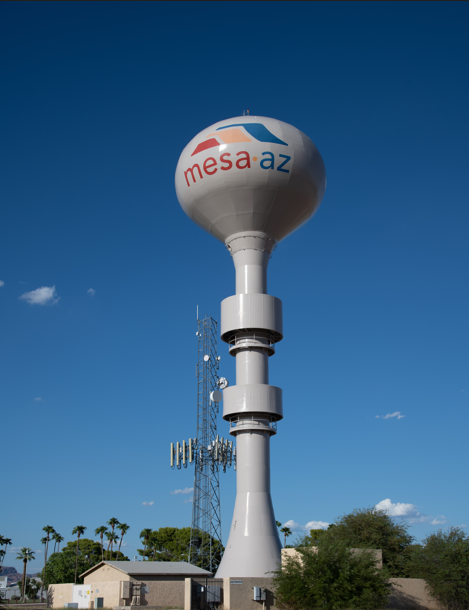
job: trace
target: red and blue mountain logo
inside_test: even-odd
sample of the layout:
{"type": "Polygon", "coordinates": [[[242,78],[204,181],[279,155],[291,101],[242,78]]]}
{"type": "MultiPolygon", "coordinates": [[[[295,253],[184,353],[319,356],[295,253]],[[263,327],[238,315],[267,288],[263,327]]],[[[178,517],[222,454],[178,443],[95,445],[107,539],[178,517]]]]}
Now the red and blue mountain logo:
{"type": "Polygon", "coordinates": [[[217,128],[216,132],[208,135],[203,142],[199,143],[191,154],[191,158],[204,151],[219,147],[220,155],[207,157],[203,162],[194,162],[193,166],[184,171],[184,176],[188,187],[207,176],[212,176],[219,171],[240,170],[246,170],[256,166],[264,170],[273,170],[284,173],[290,173],[289,163],[292,157],[285,154],[275,154],[270,151],[261,152],[259,157],[250,155],[248,151],[244,150],[236,152],[222,152],[227,144],[256,142],[274,144],[288,147],[288,144],[277,137],[261,123],[242,123],[229,125],[217,128]]]}
{"type": "Polygon", "coordinates": [[[273,143],[288,146],[288,144],[278,138],[261,123],[243,123],[224,126],[217,129],[215,133],[206,136],[206,140],[198,145],[191,156],[193,156],[207,149],[225,144],[251,142],[254,140],[265,143],[273,143]]]}

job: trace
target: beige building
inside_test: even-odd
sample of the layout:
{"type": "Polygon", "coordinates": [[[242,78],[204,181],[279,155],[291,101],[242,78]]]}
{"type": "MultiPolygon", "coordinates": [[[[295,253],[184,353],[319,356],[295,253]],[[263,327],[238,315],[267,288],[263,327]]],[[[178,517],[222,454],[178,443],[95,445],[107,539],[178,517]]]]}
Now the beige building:
{"type": "MultiPolygon", "coordinates": [[[[74,607],[86,609],[98,607],[140,610],[148,610],[170,608],[189,610],[205,610],[207,600],[227,610],[277,610],[275,604],[275,592],[271,578],[232,578],[213,579],[211,573],[183,562],[124,562],[106,561],[98,564],[83,574],[84,585],[62,584],[50,585],[48,591],[48,608],[63,608],[65,604],[78,604],[74,607]],[[255,597],[255,591],[263,590],[261,599],[255,597]]],[[[387,608],[391,610],[444,610],[429,594],[423,580],[417,579],[394,578],[390,580],[393,585],[387,608]]],[[[382,551],[374,550],[377,566],[382,567],[382,551]]],[[[296,554],[295,549],[286,549],[282,554],[283,560],[296,554]]]]}
{"type": "Polygon", "coordinates": [[[155,607],[184,608],[185,578],[204,578],[213,576],[210,572],[184,562],[163,562],[103,561],[81,575],[84,585],[62,584],[50,585],[48,591],[48,608],[63,608],[65,604],[78,604],[78,608],[87,608],[101,607],[108,608],[132,606],[142,606],[148,609],[155,607]]]}

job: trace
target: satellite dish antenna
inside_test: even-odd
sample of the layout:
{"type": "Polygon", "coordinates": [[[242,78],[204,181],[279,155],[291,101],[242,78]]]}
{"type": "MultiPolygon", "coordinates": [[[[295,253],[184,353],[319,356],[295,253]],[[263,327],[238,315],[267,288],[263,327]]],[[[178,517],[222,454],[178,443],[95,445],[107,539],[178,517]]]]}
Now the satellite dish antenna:
{"type": "Polygon", "coordinates": [[[222,390],[226,389],[229,385],[229,381],[224,377],[220,377],[217,383],[218,387],[222,390]]]}
{"type": "Polygon", "coordinates": [[[204,361],[207,362],[210,358],[210,356],[208,355],[204,355],[204,361]]]}
{"type": "Polygon", "coordinates": [[[223,397],[221,392],[219,390],[215,390],[210,393],[210,397],[211,401],[215,403],[219,403],[221,402],[223,397]]]}

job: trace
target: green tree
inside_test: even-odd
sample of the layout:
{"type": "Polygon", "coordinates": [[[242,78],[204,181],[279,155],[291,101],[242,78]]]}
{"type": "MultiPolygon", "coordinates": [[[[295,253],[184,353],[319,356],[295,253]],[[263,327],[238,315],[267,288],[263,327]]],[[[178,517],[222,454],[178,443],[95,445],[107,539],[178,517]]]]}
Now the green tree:
{"type": "Polygon", "coordinates": [[[80,537],[84,533],[87,528],[84,526],[76,526],[72,531],[72,535],[77,535],[76,552],[76,560],[75,575],[74,584],[77,584],[77,580],[78,560],[78,544],[80,537]]]}
{"type": "MultiPolygon", "coordinates": [[[[48,560],[46,568],[46,575],[48,584],[65,583],[73,583],[75,575],[76,551],[76,547],[77,541],[70,541],[64,546],[60,552],[52,554],[48,560]]],[[[102,551],[100,543],[90,539],[84,538],[80,538],[78,542],[78,572],[77,583],[82,583],[80,575],[102,561],[102,551]]],[[[120,553],[119,557],[120,561],[129,559],[120,553]]]]}
{"type": "Polygon", "coordinates": [[[41,583],[37,580],[33,578],[31,578],[27,583],[27,594],[30,598],[35,599],[36,599],[38,592],[41,587],[41,583]]]}
{"type": "Polygon", "coordinates": [[[461,528],[453,527],[446,531],[440,530],[424,539],[422,545],[414,547],[410,562],[409,575],[416,578],[423,578],[426,582],[430,593],[448,610],[461,610],[469,608],[469,538],[461,528]]]}
{"type": "Polygon", "coordinates": [[[164,527],[150,532],[146,538],[144,538],[146,544],[143,550],[138,548],[138,553],[143,556],[147,556],[150,561],[187,561],[188,559],[191,534],[191,530],[189,527],[185,528],[164,527]]]}
{"type": "Polygon", "coordinates": [[[323,538],[326,534],[326,530],[320,529],[312,529],[308,535],[302,539],[302,546],[317,546],[319,540],[323,538]]]}
{"type": "MultiPolygon", "coordinates": [[[[54,527],[48,525],[44,527],[43,526],[43,531],[46,533],[45,542],[44,567],[44,571],[47,561],[48,549],[48,545],[50,538],[51,534],[55,533],[54,527]]],[[[41,584],[41,589],[40,598],[42,601],[44,587],[45,585],[44,579],[43,578],[41,584]]],[[[41,543],[44,539],[44,537],[41,541],[41,543]]]]}
{"type": "Polygon", "coordinates": [[[285,526],[280,529],[280,530],[284,535],[284,549],[286,546],[286,540],[292,533],[291,529],[285,526]]]}
{"type": "Polygon", "coordinates": [[[101,526],[95,529],[95,534],[96,536],[100,535],[101,547],[101,560],[104,561],[103,539],[104,534],[108,531],[106,526],[101,526]]]}
{"type": "Polygon", "coordinates": [[[124,536],[130,528],[130,526],[124,523],[120,523],[119,525],[119,529],[121,533],[121,537],[120,539],[119,546],[117,554],[121,553],[120,552],[122,541],[124,536]]]}
{"type": "Polygon", "coordinates": [[[22,584],[22,592],[23,590],[22,599],[23,604],[25,600],[26,584],[26,575],[27,565],[28,561],[36,560],[34,554],[31,548],[27,547],[23,547],[17,555],[16,559],[23,561],[24,564],[22,584]]]}
{"type": "MultiPolygon", "coordinates": [[[[26,588],[25,597],[29,599],[36,599],[38,591],[41,587],[41,583],[33,578],[26,577],[26,588]]],[[[22,580],[17,583],[20,589],[21,595],[23,597],[23,582],[22,580]]]]}
{"type": "MultiPolygon", "coordinates": [[[[144,534],[145,530],[142,531],[141,536],[145,542],[144,549],[137,549],[140,556],[145,557],[152,561],[183,561],[188,562],[190,549],[191,535],[191,527],[181,528],[166,527],[156,530],[147,532],[146,537],[144,534]]],[[[207,549],[211,543],[212,549],[212,557],[215,567],[219,565],[224,549],[220,542],[208,536],[208,534],[201,534],[198,547],[207,549]]],[[[191,563],[199,567],[206,568],[204,555],[201,552],[200,557],[195,556],[191,557],[191,563]]]]}
{"type": "Polygon", "coordinates": [[[367,509],[357,509],[352,512],[341,517],[319,536],[315,534],[316,542],[311,536],[306,536],[298,542],[296,546],[315,546],[317,542],[343,543],[349,548],[381,549],[383,557],[383,566],[386,567],[391,577],[407,577],[407,568],[412,550],[413,537],[408,532],[408,525],[401,522],[396,522],[385,512],[372,507],[367,509]]]}
{"type": "Polygon", "coordinates": [[[370,553],[355,554],[342,542],[326,542],[322,539],[316,548],[304,547],[298,550],[298,556],[286,558],[283,566],[273,573],[273,584],[276,590],[277,603],[288,610],[299,610],[310,609],[331,610],[359,608],[363,610],[383,608],[387,603],[391,585],[388,581],[389,575],[386,569],[381,570],[377,569],[374,556],[370,553]]]}
{"type": "Polygon", "coordinates": [[[144,543],[144,549],[142,554],[138,549],[139,554],[143,555],[143,560],[145,560],[146,554],[146,548],[148,544],[149,538],[152,532],[151,528],[146,528],[142,530],[140,534],[140,538],[143,539],[144,543]]]}

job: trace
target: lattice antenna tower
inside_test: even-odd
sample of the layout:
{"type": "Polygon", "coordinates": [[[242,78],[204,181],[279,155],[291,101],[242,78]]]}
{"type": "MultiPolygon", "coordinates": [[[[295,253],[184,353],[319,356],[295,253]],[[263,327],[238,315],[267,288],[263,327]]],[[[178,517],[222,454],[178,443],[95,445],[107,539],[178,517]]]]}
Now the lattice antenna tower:
{"type": "Polygon", "coordinates": [[[228,385],[228,380],[218,376],[219,363],[220,359],[217,354],[217,321],[207,315],[202,319],[197,318],[198,358],[196,370],[197,384],[197,434],[196,438],[171,445],[171,466],[179,469],[189,463],[195,463],[193,504],[189,556],[189,562],[213,573],[218,567],[221,557],[221,514],[219,480],[219,469],[224,471],[234,463],[236,468],[236,452],[232,441],[221,439],[217,433],[217,416],[222,395],[218,388],[225,389],[228,385]]]}
{"type": "Polygon", "coordinates": [[[198,345],[197,380],[197,439],[198,463],[195,469],[190,551],[189,561],[211,571],[219,565],[214,566],[213,540],[221,541],[221,516],[218,463],[212,461],[208,453],[211,441],[217,437],[217,417],[219,409],[219,403],[211,400],[212,393],[218,390],[218,377],[219,359],[217,353],[217,322],[207,314],[204,319],[198,319],[198,345]]]}

